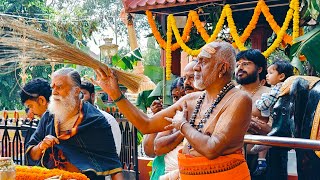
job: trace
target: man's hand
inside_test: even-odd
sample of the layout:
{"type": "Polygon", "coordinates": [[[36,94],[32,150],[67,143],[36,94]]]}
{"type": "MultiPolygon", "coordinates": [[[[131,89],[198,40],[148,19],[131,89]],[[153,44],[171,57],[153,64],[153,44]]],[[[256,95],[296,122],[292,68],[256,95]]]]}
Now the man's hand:
{"type": "Polygon", "coordinates": [[[95,80],[91,78],[91,81],[95,84],[100,86],[104,92],[106,92],[113,100],[119,98],[121,94],[120,88],[119,88],[118,84],[118,80],[116,76],[112,70],[108,68],[109,69],[100,69],[102,68],[95,70],[96,76],[97,74],[97,79],[95,80]]]}
{"type": "Polygon", "coordinates": [[[182,130],[181,129],[183,125],[184,124],[188,122],[188,117],[187,104],[185,101],[184,104],[182,111],[176,111],[176,113],[174,117],[173,118],[165,117],[166,120],[170,122],[172,123],[164,128],[168,130],[171,129],[173,129],[174,128],[178,130],[182,130]]]}
{"type": "Polygon", "coordinates": [[[163,108],[162,101],[158,100],[154,100],[151,105],[150,108],[153,114],[154,114],[162,110],[163,108]]]}
{"type": "Polygon", "coordinates": [[[55,137],[51,135],[47,135],[38,145],[39,149],[43,151],[50,147],[51,147],[55,144],[59,144],[59,140],[55,137]]]}
{"type": "Polygon", "coordinates": [[[271,128],[267,123],[263,121],[256,117],[252,117],[249,127],[249,130],[248,130],[250,133],[255,134],[266,135],[269,131],[270,133],[271,128]]]}

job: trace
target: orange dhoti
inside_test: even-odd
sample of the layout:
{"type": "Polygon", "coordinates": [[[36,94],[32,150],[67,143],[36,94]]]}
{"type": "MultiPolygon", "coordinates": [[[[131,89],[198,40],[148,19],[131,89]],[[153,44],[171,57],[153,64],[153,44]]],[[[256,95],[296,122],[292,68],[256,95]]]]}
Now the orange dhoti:
{"type": "Polygon", "coordinates": [[[248,167],[243,155],[240,153],[227,155],[223,156],[219,156],[217,159],[209,160],[205,157],[194,157],[189,155],[183,154],[179,151],[178,158],[180,176],[181,180],[191,180],[198,179],[203,180],[207,179],[228,180],[250,180],[250,175],[248,167]]]}

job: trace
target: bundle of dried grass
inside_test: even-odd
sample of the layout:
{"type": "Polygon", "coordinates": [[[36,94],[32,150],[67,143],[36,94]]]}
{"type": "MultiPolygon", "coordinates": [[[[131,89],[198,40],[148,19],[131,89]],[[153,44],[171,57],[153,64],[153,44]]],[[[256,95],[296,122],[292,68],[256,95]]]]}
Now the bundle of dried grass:
{"type": "Polygon", "coordinates": [[[102,68],[107,73],[111,73],[110,68],[114,72],[118,78],[120,84],[122,84],[133,92],[138,92],[155,88],[155,84],[147,77],[143,75],[139,75],[113,68],[111,68],[83,52],[77,48],[64,41],[44,32],[42,32],[16,19],[0,16],[0,65],[8,64],[8,67],[16,65],[18,60],[21,63],[33,64],[36,63],[48,63],[52,62],[63,63],[68,63],[91,67],[94,69],[102,68]]]}

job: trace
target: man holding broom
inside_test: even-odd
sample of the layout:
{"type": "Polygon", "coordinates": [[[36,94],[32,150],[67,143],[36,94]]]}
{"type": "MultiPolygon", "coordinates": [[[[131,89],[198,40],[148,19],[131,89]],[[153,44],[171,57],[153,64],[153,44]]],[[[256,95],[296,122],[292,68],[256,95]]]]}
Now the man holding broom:
{"type": "Polygon", "coordinates": [[[174,104],[151,117],[149,117],[138,109],[126,99],[119,89],[117,79],[111,71],[104,72],[102,69],[97,70],[97,79],[96,83],[100,85],[104,91],[108,93],[128,120],[143,133],[152,133],[162,131],[166,129],[175,128],[179,130],[184,136],[187,141],[178,156],[180,175],[180,179],[250,179],[250,174],[245,160],[242,153],[243,142],[244,136],[249,126],[251,115],[252,102],[250,97],[244,92],[234,87],[231,80],[235,67],[235,51],[229,43],[223,42],[213,42],[204,46],[198,56],[198,63],[194,66],[195,76],[195,88],[205,91],[187,94],[174,104]]]}

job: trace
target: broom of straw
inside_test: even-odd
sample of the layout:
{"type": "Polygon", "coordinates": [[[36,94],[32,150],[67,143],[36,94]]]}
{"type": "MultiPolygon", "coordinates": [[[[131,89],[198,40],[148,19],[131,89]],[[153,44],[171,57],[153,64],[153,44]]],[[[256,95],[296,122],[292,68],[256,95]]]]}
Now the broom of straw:
{"type": "Polygon", "coordinates": [[[135,74],[117,69],[111,68],[97,60],[75,47],[64,41],[44,32],[38,30],[15,19],[6,17],[0,17],[0,47],[3,46],[9,49],[0,52],[0,57],[5,57],[5,62],[0,62],[0,66],[2,64],[17,62],[17,59],[25,63],[34,64],[34,62],[45,63],[55,62],[58,63],[70,63],[90,67],[94,69],[102,68],[107,74],[111,73],[111,69],[116,75],[119,81],[119,83],[125,86],[132,91],[136,93],[145,90],[155,89],[155,85],[147,76],[135,74]]]}

